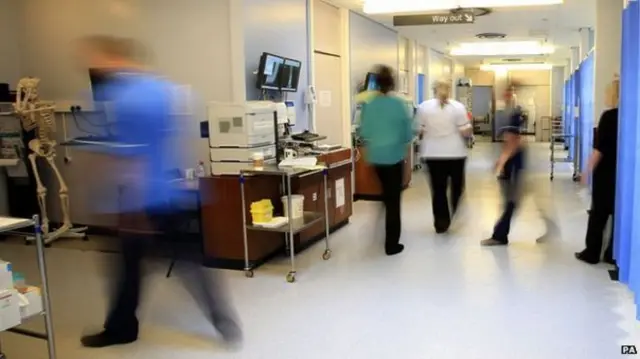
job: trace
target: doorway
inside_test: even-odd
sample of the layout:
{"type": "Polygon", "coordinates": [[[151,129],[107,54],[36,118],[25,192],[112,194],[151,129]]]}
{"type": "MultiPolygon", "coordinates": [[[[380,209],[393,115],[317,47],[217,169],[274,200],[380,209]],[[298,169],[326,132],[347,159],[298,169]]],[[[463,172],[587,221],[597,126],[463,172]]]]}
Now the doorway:
{"type": "Polygon", "coordinates": [[[343,127],[342,108],[342,61],[340,56],[315,52],[314,57],[316,76],[315,84],[318,98],[316,109],[315,131],[319,134],[328,137],[320,143],[342,145],[349,143],[350,139],[345,139],[343,127]]]}

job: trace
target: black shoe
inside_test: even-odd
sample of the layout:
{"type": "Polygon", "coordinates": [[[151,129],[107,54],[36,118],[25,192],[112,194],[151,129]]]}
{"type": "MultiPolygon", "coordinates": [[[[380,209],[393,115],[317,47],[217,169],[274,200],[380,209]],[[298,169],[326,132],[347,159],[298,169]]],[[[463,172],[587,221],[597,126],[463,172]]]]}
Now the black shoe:
{"type": "Polygon", "coordinates": [[[393,246],[387,247],[385,248],[386,254],[389,256],[395,255],[401,253],[404,249],[405,248],[403,244],[398,244],[393,246]]]}
{"type": "Polygon", "coordinates": [[[576,259],[577,259],[588,264],[594,265],[599,263],[599,260],[597,259],[591,258],[585,254],[584,250],[583,252],[579,252],[575,253],[575,255],[576,259]]]}
{"type": "Polygon", "coordinates": [[[503,241],[492,238],[491,238],[480,241],[482,247],[483,246],[487,246],[485,247],[496,246],[504,246],[508,245],[508,241],[503,241]]]}
{"type": "Polygon", "coordinates": [[[127,336],[113,335],[105,331],[94,335],[91,335],[82,337],[81,342],[84,347],[91,348],[102,348],[117,345],[121,345],[133,343],[137,340],[137,336],[127,336]]]}

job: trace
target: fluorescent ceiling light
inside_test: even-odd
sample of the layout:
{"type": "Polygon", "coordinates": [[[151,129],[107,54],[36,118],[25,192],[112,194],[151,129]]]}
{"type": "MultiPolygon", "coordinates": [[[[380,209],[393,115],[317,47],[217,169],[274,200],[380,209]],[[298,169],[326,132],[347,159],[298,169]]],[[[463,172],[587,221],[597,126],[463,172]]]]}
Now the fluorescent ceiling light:
{"type": "Polygon", "coordinates": [[[556,49],[552,46],[535,41],[502,41],[500,42],[480,42],[462,43],[451,49],[450,54],[453,56],[502,56],[525,55],[540,55],[553,53],[556,49]]]}
{"type": "Polygon", "coordinates": [[[490,71],[503,72],[511,70],[548,70],[552,69],[553,65],[544,63],[546,64],[508,64],[486,65],[482,65],[480,69],[484,71],[490,71]]]}
{"type": "Polygon", "coordinates": [[[364,0],[363,11],[368,14],[401,13],[447,11],[451,9],[462,8],[485,8],[508,7],[536,6],[555,5],[562,4],[564,0],[364,0]]]}

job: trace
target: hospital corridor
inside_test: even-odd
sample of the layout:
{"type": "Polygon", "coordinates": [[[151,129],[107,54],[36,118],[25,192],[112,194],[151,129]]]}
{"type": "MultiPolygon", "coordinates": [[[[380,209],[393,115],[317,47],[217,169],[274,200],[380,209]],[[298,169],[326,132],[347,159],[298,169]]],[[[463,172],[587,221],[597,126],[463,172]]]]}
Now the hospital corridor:
{"type": "MultiPolygon", "coordinates": [[[[316,258],[322,254],[322,245],[316,245],[299,257],[300,281],[292,288],[279,275],[287,266],[286,259],[269,263],[250,281],[239,272],[228,271],[224,273],[245,329],[245,345],[241,351],[233,351],[212,340],[214,332],[199,315],[195,305],[174,278],[165,279],[166,259],[151,262],[142,315],[144,331],[137,343],[96,352],[81,348],[77,339],[90,323],[99,326],[104,305],[105,278],[101,277],[101,264],[114,254],[80,251],[76,249],[52,248],[48,256],[59,356],[66,359],[149,358],[274,358],[283,359],[368,358],[447,359],[492,357],[498,359],[578,358],[585,359],[617,358],[620,345],[637,342],[638,334],[633,318],[633,297],[609,278],[607,265],[588,266],[574,259],[572,254],[583,245],[586,204],[580,199],[577,186],[570,182],[548,180],[548,144],[532,144],[530,159],[536,184],[552,194],[561,225],[561,237],[548,239],[544,244],[534,241],[545,230],[531,198],[527,199],[516,217],[510,247],[482,248],[477,243],[489,234],[500,207],[498,190],[492,170],[497,145],[483,143],[475,147],[469,159],[466,198],[460,221],[453,226],[450,234],[436,235],[430,227],[429,194],[425,175],[416,173],[413,186],[404,193],[403,220],[403,241],[408,248],[402,256],[386,258],[381,249],[380,207],[374,202],[357,202],[352,224],[331,238],[335,255],[332,266],[318,265],[316,258]]],[[[17,336],[7,337],[2,343],[5,353],[17,353],[24,358],[45,358],[39,345],[17,336]]],[[[0,251],[14,259],[15,267],[31,268],[32,249],[19,244],[0,244],[0,251]]],[[[560,170],[559,178],[570,176],[570,171],[560,170]]]]}

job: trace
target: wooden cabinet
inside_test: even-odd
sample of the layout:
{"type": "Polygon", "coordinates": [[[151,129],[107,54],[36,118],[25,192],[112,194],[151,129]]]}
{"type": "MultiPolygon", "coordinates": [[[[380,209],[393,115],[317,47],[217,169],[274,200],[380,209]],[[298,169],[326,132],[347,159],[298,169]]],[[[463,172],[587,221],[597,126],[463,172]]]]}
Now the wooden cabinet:
{"type": "MultiPolygon", "coordinates": [[[[216,176],[200,179],[201,210],[205,258],[205,264],[210,266],[234,269],[242,269],[244,265],[244,248],[240,184],[237,176],[216,176]]],[[[326,163],[329,167],[327,174],[330,228],[335,229],[347,223],[352,213],[351,167],[351,149],[344,149],[320,156],[319,161],[326,163]],[[336,206],[336,182],[344,191],[344,206],[336,206]]],[[[282,178],[277,176],[247,176],[245,180],[245,213],[248,223],[252,220],[249,211],[251,203],[263,199],[270,199],[274,206],[274,213],[282,215],[282,178]]],[[[257,231],[248,231],[249,258],[252,265],[258,265],[284,249],[284,235],[280,233],[257,231]]],[[[305,195],[304,207],[305,211],[312,211],[324,214],[324,182],[322,173],[318,173],[292,179],[292,193],[305,195]]],[[[317,239],[324,238],[325,228],[323,220],[295,236],[296,248],[302,249],[317,239]]]]}
{"type": "MultiPolygon", "coordinates": [[[[366,155],[366,149],[362,147],[358,147],[358,156],[355,165],[355,191],[354,195],[355,199],[372,200],[376,201],[380,200],[381,192],[381,188],[376,174],[374,168],[367,163],[364,159],[366,155]]],[[[404,160],[404,165],[403,188],[407,188],[411,181],[413,172],[412,163],[413,147],[407,149],[407,154],[404,160]]]]}

